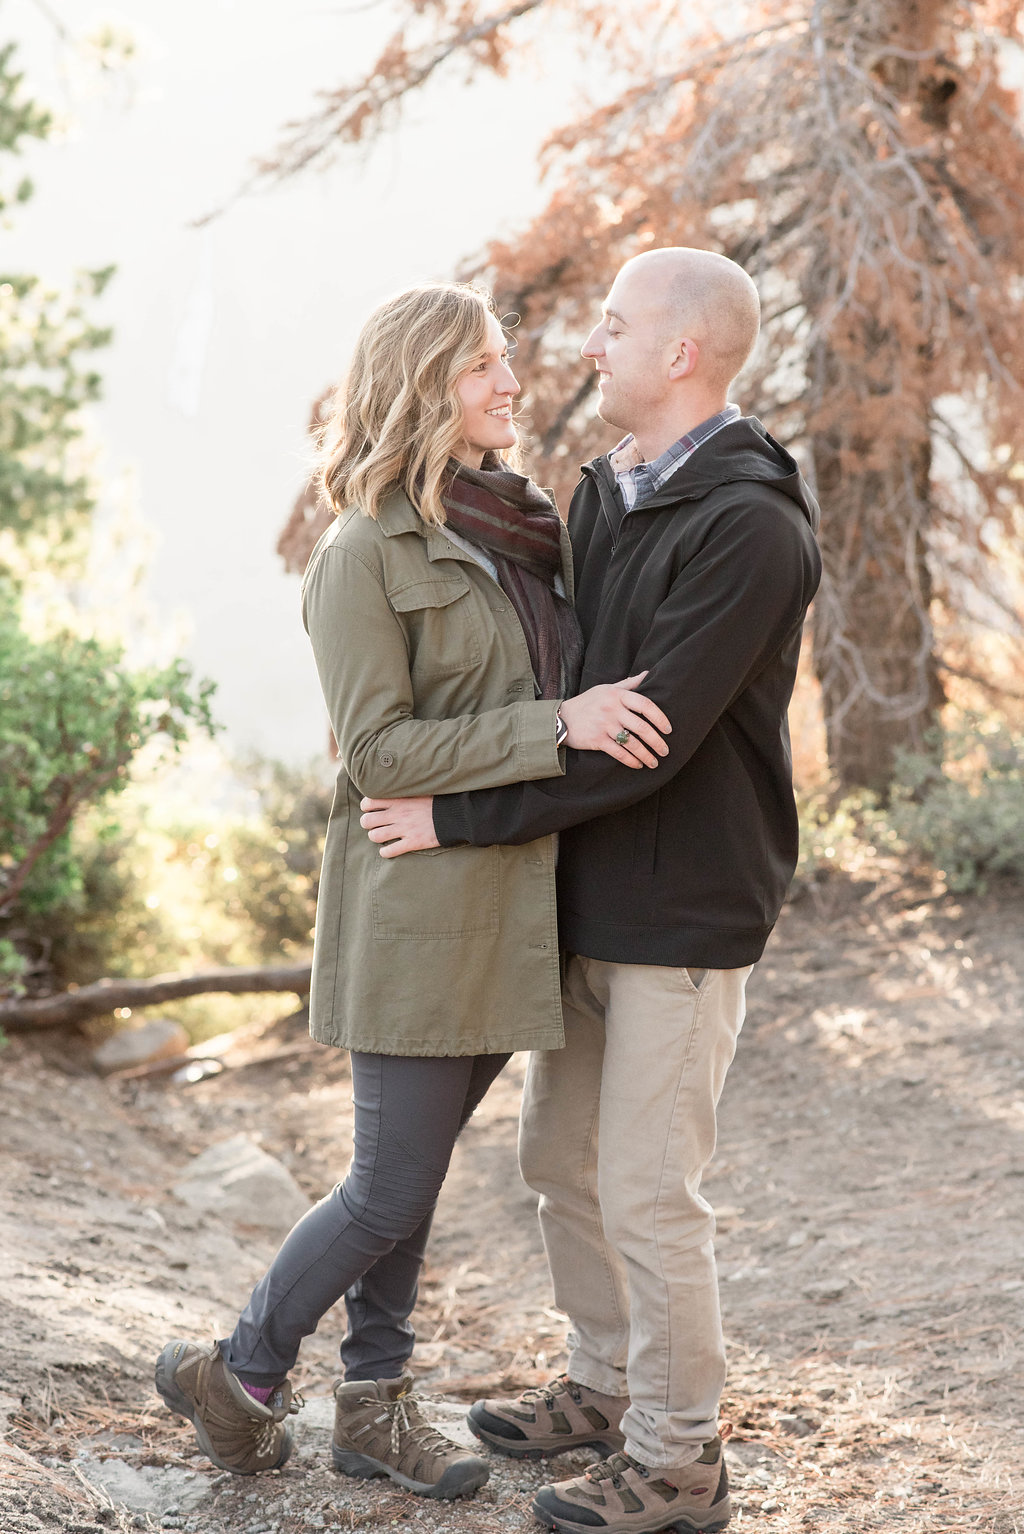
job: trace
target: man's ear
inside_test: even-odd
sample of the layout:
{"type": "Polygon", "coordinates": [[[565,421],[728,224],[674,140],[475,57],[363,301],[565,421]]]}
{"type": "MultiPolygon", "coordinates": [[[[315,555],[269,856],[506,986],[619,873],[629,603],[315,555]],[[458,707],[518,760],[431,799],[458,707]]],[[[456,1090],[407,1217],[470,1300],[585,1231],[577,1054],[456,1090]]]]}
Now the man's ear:
{"type": "Polygon", "coordinates": [[[675,344],[675,351],[670,363],[669,376],[671,380],[679,380],[690,376],[696,368],[699,358],[699,348],[696,342],[689,338],[682,338],[675,344]]]}

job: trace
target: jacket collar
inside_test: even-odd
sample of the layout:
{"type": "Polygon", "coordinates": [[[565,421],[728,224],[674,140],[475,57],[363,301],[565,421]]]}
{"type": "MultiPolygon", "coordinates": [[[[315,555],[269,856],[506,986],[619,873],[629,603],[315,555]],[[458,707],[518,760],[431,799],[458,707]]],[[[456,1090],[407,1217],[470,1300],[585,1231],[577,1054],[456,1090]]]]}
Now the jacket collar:
{"type": "MultiPolygon", "coordinates": [[[[476,563],[469,554],[453,545],[445,535],[444,528],[429,527],[422,520],[404,491],[397,488],[385,497],[378,512],[377,524],[386,538],[412,533],[424,538],[428,560],[433,561],[441,558],[458,560],[471,564],[476,563]]],[[[563,582],[569,600],[573,598],[573,576],[570,539],[564,522],[560,519],[559,524],[563,582]]],[[[553,492],[546,493],[554,500],[553,492]]]]}
{"type": "Polygon", "coordinates": [[[381,504],[377,519],[378,525],[383,535],[387,538],[413,533],[425,541],[428,560],[433,561],[439,558],[466,557],[456,552],[444,535],[444,529],[426,525],[403,490],[395,489],[387,495],[381,504]]]}
{"type": "Polygon", "coordinates": [[[392,537],[402,533],[415,532],[427,538],[431,531],[423,522],[404,491],[396,488],[385,497],[380,506],[377,519],[378,525],[385,537],[392,537]]]}

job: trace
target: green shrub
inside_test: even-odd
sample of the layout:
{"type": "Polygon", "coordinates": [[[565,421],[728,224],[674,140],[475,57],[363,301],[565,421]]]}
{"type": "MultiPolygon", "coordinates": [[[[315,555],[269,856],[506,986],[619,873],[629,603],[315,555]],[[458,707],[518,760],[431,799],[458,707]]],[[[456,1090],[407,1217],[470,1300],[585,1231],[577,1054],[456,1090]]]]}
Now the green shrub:
{"type": "Polygon", "coordinates": [[[798,799],[802,843],[797,878],[812,882],[831,868],[856,874],[881,853],[925,861],[943,875],[950,889],[958,893],[982,892],[994,877],[1024,878],[1024,740],[997,720],[967,716],[925,752],[899,754],[896,780],[886,805],[867,791],[836,802],[825,793],[798,799]]]}
{"type": "Polygon", "coordinates": [[[892,795],[887,815],[890,826],[906,847],[924,856],[944,873],[950,889],[959,892],[983,891],[993,876],[1024,878],[1024,740],[998,722],[974,718],[944,736],[942,767],[927,754],[902,753],[898,765],[899,780],[892,795]]]}
{"type": "Polygon", "coordinates": [[[311,944],[324,839],[333,791],[316,773],[266,761],[253,761],[243,770],[259,809],[259,816],[229,825],[222,839],[222,856],[237,872],[232,884],[231,912],[246,924],[255,955],[270,962],[308,949],[311,944]]]}
{"type": "MultiPolygon", "coordinates": [[[[115,803],[95,807],[77,820],[68,843],[77,878],[45,912],[22,912],[18,926],[18,945],[49,990],[106,976],[143,977],[167,971],[196,971],[216,966],[290,963],[310,952],[321,856],[332,791],[315,772],[264,762],[250,763],[235,775],[229,764],[218,758],[212,792],[196,789],[192,773],[180,776],[172,763],[162,767],[147,754],[115,803]],[[217,807],[197,801],[213,797],[217,807]]],[[[176,1012],[196,1036],[223,1031],[254,1015],[254,999],[210,996],[174,1004],[176,1012]]],[[[280,1009],[279,996],[266,1005],[280,1009]]]]}
{"type": "Polygon", "coordinates": [[[0,580],[0,917],[15,923],[30,915],[43,914],[76,893],[83,877],[70,842],[73,822],[91,807],[121,793],[128,784],[130,764],[150,741],[160,741],[171,753],[179,749],[193,728],[211,735],[215,729],[210,710],[212,683],[194,684],[188,667],[178,660],[163,668],[129,670],[119,647],[65,630],[34,637],[22,626],[19,594],[12,583],[0,580]]]}
{"type": "Polygon", "coordinates": [[[866,790],[845,797],[837,802],[826,792],[797,796],[800,827],[800,849],[797,873],[797,880],[812,881],[839,869],[856,873],[883,849],[894,850],[895,834],[890,827],[877,795],[866,790]]]}

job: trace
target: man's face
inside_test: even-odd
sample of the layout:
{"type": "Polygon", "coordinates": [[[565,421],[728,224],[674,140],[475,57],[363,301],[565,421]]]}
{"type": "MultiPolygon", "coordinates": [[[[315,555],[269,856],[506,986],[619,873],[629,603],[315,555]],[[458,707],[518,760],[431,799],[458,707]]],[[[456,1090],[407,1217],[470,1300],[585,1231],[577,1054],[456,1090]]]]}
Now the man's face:
{"type": "Polygon", "coordinates": [[[670,334],[664,305],[658,302],[658,285],[649,275],[628,266],[617,275],[603,309],[602,317],[582,348],[582,356],[594,360],[599,376],[599,415],[610,424],[630,432],[642,427],[646,418],[663,406],[669,393],[669,367],[679,347],[670,334]]]}

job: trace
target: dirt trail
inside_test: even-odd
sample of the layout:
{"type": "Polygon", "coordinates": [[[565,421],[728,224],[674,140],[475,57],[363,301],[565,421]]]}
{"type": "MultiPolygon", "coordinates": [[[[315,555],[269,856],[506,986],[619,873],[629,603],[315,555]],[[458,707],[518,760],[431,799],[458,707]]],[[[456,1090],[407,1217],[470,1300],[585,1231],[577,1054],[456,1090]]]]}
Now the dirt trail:
{"type": "MultiPolygon", "coordinates": [[[[739,1510],[734,1526],[792,1531],[885,1530],[1001,1534],[1024,1530],[1022,1327],[1024,1292],[1024,895],[964,901],[880,875],[857,883],[843,877],[808,890],[788,908],[751,986],[749,1018],[723,1101],[719,1155],[706,1189],[719,1214],[723,1305],[733,1364],[723,1415],[735,1425],[729,1451],[739,1510]]],[[[298,1382],[311,1403],[298,1421],[298,1450],[283,1471],[252,1481],[218,1474],[193,1452],[192,1433],[165,1412],[150,1390],[153,1356],[171,1334],[208,1338],[223,1332],[274,1247],[263,1235],[194,1215],[169,1190],[194,1151],[242,1131],[259,1140],[316,1197],[345,1170],[351,1139],[346,1057],[304,1042],[301,1018],[236,1036],[228,1072],[187,1088],[105,1084],[88,1072],[84,1049],[15,1040],[0,1058],[5,1157],[0,1195],[0,1311],[4,1336],[0,1404],[9,1432],[0,1450],[1,1534],[94,1534],[113,1529],[180,1529],[205,1534],[303,1534],[318,1529],[462,1530],[470,1534],[537,1529],[525,1507],[552,1467],[495,1461],[490,1483],[470,1503],[438,1504],[332,1474],[326,1454],[339,1322],[332,1315],[305,1348],[298,1382]]],[[[562,1319],[551,1307],[531,1198],[513,1170],[520,1062],[517,1058],[463,1136],[442,1202],[418,1317],[418,1368],[424,1388],[458,1398],[548,1378],[561,1367],[562,1319]]],[[[457,1410],[438,1406],[438,1418],[459,1432],[457,1410]]],[[[554,1462],[573,1474],[587,1454],[554,1462]]]]}

